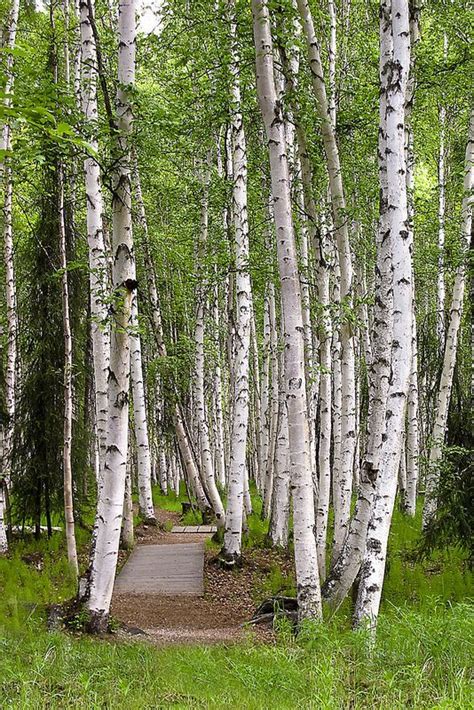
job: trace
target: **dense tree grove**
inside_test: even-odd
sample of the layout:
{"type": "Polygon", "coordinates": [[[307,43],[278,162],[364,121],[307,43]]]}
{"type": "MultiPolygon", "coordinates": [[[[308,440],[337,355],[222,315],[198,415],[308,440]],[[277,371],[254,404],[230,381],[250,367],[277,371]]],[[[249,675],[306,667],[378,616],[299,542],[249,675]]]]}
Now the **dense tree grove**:
{"type": "Polygon", "coordinates": [[[270,546],[294,551],[299,620],[321,622],[325,603],[336,609],[351,592],[355,595],[353,625],[375,630],[383,588],[390,528],[395,504],[411,518],[421,506],[428,547],[436,545],[436,536],[472,551],[468,487],[471,455],[472,351],[469,298],[472,288],[474,121],[469,4],[458,0],[279,0],[165,0],[141,21],[136,0],[52,0],[39,6],[17,0],[2,0],[0,181],[2,201],[1,387],[0,553],[7,554],[14,530],[32,528],[38,538],[58,525],[65,529],[68,560],[78,578],[77,604],[86,610],[88,631],[107,630],[121,536],[125,547],[133,545],[133,495],[142,519],[156,526],[152,485],[167,495],[184,484],[194,507],[217,526],[221,564],[228,572],[241,562],[253,492],[262,498],[270,546]],[[88,567],[78,563],[75,532],[95,510],[88,567]]]}

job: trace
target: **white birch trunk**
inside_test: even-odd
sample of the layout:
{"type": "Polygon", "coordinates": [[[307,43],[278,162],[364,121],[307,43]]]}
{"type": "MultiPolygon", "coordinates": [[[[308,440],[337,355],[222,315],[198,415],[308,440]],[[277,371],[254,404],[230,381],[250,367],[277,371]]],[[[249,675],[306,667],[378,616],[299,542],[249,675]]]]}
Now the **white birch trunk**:
{"type": "MultiPolygon", "coordinates": [[[[10,481],[12,461],[12,451],[16,404],[17,333],[18,327],[17,317],[12,214],[12,205],[13,191],[11,169],[5,151],[11,150],[11,140],[10,125],[7,119],[0,129],[0,176],[3,182],[4,193],[3,208],[4,223],[3,228],[4,248],[5,289],[7,328],[7,355],[5,371],[5,411],[7,420],[4,426],[0,481],[0,555],[8,552],[8,543],[4,516],[5,512],[5,490],[10,481]]],[[[7,108],[11,106],[14,81],[13,65],[15,60],[12,51],[15,46],[19,11],[19,0],[13,0],[10,10],[4,37],[3,47],[7,50],[3,106],[7,108]]]]}
{"type": "Polygon", "coordinates": [[[392,31],[393,53],[388,79],[387,94],[386,131],[388,218],[392,247],[393,299],[393,334],[391,376],[387,400],[386,417],[387,425],[383,447],[382,459],[375,498],[369,526],[354,617],[355,626],[369,625],[374,631],[378,614],[384,577],[388,539],[397,485],[397,477],[401,456],[409,382],[412,364],[412,333],[411,322],[413,287],[412,283],[413,275],[411,258],[412,238],[409,222],[406,176],[405,137],[405,114],[406,94],[410,65],[410,36],[408,0],[392,0],[392,31]]]}
{"type": "Polygon", "coordinates": [[[247,152],[241,104],[240,77],[240,61],[234,0],[230,0],[228,5],[230,13],[231,57],[230,71],[232,79],[231,102],[233,178],[233,210],[236,286],[234,389],[232,394],[234,399],[231,441],[227,511],[222,555],[230,562],[234,562],[241,557],[242,537],[242,528],[246,471],[246,459],[249,413],[249,363],[251,328],[251,287],[249,271],[249,228],[247,210],[247,152]]]}
{"type": "Polygon", "coordinates": [[[143,376],[141,341],[139,331],[137,294],[135,292],[132,299],[131,320],[132,328],[130,340],[130,365],[131,382],[137,450],[137,466],[139,501],[139,511],[147,524],[156,524],[156,518],[154,509],[151,482],[151,457],[147,419],[146,414],[145,391],[143,376]]]}
{"type": "Polygon", "coordinates": [[[442,457],[443,447],[446,431],[453,380],[463,308],[466,279],[467,262],[472,230],[472,213],[474,198],[474,111],[471,110],[468,140],[465,157],[464,194],[462,206],[462,224],[461,241],[464,257],[457,269],[454,283],[447,331],[443,365],[437,398],[435,418],[431,436],[432,444],[429,456],[429,468],[427,473],[425,489],[425,499],[423,513],[423,528],[427,527],[435,515],[437,508],[437,495],[439,480],[439,464],[442,457]]]}
{"type": "Polygon", "coordinates": [[[133,507],[132,494],[132,474],[131,467],[132,462],[129,454],[129,460],[127,464],[127,470],[125,484],[125,489],[123,509],[123,520],[121,536],[122,540],[122,547],[127,550],[133,549],[134,543],[133,507]]]}
{"type": "MultiPolygon", "coordinates": [[[[445,337],[445,289],[444,262],[446,205],[445,164],[445,141],[446,119],[446,108],[442,104],[439,111],[439,123],[440,127],[439,144],[438,171],[438,263],[437,286],[437,306],[436,310],[437,314],[436,328],[439,343],[440,353],[444,353],[445,337]]],[[[447,55],[447,36],[445,32],[444,37],[444,58],[446,63],[447,55]]]]}
{"type": "Polygon", "coordinates": [[[390,9],[390,0],[382,0],[380,7],[380,54],[379,71],[380,89],[378,159],[380,190],[380,213],[376,240],[375,301],[373,312],[372,337],[372,349],[373,355],[369,369],[369,394],[368,439],[361,469],[360,490],[348,535],[338,558],[334,561],[329,575],[323,587],[323,596],[329,600],[334,607],[338,606],[346,596],[358,573],[365,549],[365,543],[377,478],[379,474],[385,425],[385,417],[390,374],[393,319],[392,288],[392,253],[388,205],[386,126],[387,110],[387,95],[392,48],[390,9]]]}
{"type": "Polygon", "coordinates": [[[273,501],[269,526],[269,537],[273,546],[277,547],[286,548],[288,544],[290,501],[290,465],[288,431],[288,417],[286,397],[282,377],[280,394],[278,430],[274,461],[273,493],[272,497],[273,501]]]}
{"type": "Polygon", "coordinates": [[[323,220],[321,227],[321,235],[319,249],[315,243],[315,253],[317,257],[318,298],[322,309],[322,316],[319,340],[320,344],[320,366],[321,370],[319,400],[319,444],[318,455],[319,487],[316,511],[316,537],[320,580],[324,581],[326,574],[326,545],[331,483],[331,443],[332,421],[332,379],[331,375],[332,365],[331,351],[332,331],[332,322],[330,310],[330,286],[326,228],[323,220]]]}
{"type": "Polygon", "coordinates": [[[277,237],[277,252],[281,286],[282,312],[285,333],[284,378],[287,395],[291,481],[294,515],[294,540],[299,616],[303,619],[313,618],[320,619],[322,615],[314,526],[313,484],[311,471],[309,432],[305,383],[303,318],[295,239],[293,230],[289,174],[285,140],[284,124],[275,89],[273,65],[273,50],[268,7],[265,0],[252,0],[253,24],[256,52],[257,90],[268,142],[274,215],[277,237]]]}
{"type": "MultiPolygon", "coordinates": [[[[205,360],[204,345],[205,321],[205,286],[202,273],[198,287],[196,316],[194,337],[196,350],[195,370],[194,403],[198,438],[202,467],[202,483],[210,504],[216,517],[217,526],[223,529],[225,522],[225,512],[215,480],[205,400],[204,381],[205,360]]],[[[199,242],[199,256],[200,268],[202,269],[205,256],[205,247],[207,242],[208,226],[208,212],[209,188],[207,174],[204,179],[201,207],[201,220],[199,242]]]]}
{"type": "Polygon", "coordinates": [[[136,288],[132,227],[131,195],[130,144],[133,122],[131,95],[135,80],[135,47],[136,25],[134,0],[119,0],[118,32],[119,36],[117,109],[116,168],[113,177],[113,279],[114,299],[111,332],[110,359],[110,371],[108,383],[108,427],[103,486],[100,491],[93,540],[92,558],[89,573],[89,585],[87,603],[90,615],[89,627],[94,633],[107,630],[109,612],[115,577],[123,511],[128,443],[128,403],[130,384],[130,339],[129,332],[133,294],[136,288]]]}
{"type": "MultiPolygon", "coordinates": [[[[108,406],[107,394],[110,352],[110,327],[108,321],[107,301],[108,287],[108,269],[102,217],[104,208],[101,185],[100,166],[94,158],[88,156],[84,161],[87,233],[89,255],[90,283],[91,331],[93,360],[95,403],[95,423],[98,446],[100,479],[104,468],[106,447],[108,406]]],[[[82,75],[82,110],[86,122],[91,128],[90,144],[97,151],[98,145],[96,134],[98,123],[96,47],[89,14],[93,9],[93,0],[80,0],[80,16],[82,75]]]]}
{"type": "Polygon", "coordinates": [[[69,290],[67,266],[65,219],[64,210],[64,180],[62,164],[58,169],[59,174],[58,201],[59,245],[61,279],[63,327],[64,347],[64,372],[63,376],[64,396],[63,445],[63,485],[66,541],[68,561],[76,576],[78,575],[78,564],[75,535],[73,495],[72,454],[73,385],[72,373],[73,361],[73,348],[69,306],[69,290]]]}
{"type": "Polygon", "coordinates": [[[355,424],[355,358],[353,337],[350,324],[344,310],[352,306],[352,285],[353,275],[345,199],[340,161],[334,125],[327,96],[319,48],[308,0],[297,0],[306,39],[313,88],[316,100],[316,107],[320,120],[328,174],[335,235],[340,271],[341,306],[342,304],[340,334],[341,344],[341,468],[334,467],[333,476],[335,526],[333,554],[337,555],[343,544],[349,523],[354,459],[356,439],[355,424]]]}

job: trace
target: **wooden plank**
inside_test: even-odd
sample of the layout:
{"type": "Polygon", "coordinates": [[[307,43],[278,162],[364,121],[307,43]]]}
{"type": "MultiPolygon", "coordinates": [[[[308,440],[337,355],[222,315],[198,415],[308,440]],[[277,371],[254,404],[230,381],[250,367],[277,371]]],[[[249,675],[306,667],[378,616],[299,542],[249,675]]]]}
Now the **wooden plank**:
{"type": "Polygon", "coordinates": [[[135,548],[115,581],[115,591],[122,593],[140,593],[170,595],[200,595],[204,593],[203,581],[204,547],[203,543],[181,543],[169,545],[140,545],[135,548]]]}

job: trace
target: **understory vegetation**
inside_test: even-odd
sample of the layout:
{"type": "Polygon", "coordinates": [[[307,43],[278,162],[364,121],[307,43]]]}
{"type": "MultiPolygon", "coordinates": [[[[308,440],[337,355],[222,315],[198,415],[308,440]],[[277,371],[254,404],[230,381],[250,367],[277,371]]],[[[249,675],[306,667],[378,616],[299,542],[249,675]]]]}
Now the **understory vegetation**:
{"type": "MultiPolygon", "coordinates": [[[[474,617],[472,602],[472,572],[459,549],[447,548],[419,561],[416,556],[419,534],[419,521],[395,512],[391,534],[381,616],[375,646],[363,632],[354,633],[349,629],[347,609],[342,609],[321,626],[302,628],[297,638],[286,621],[276,621],[276,638],[272,644],[255,643],[250,631],[248,641],[231,645],[154,647],[148,643],[128,641],[112,636],[98,641],[75,633],[50,632],[46,631],[46,606],[69,599],[76,589],[67,561],[62,533],[57,533],[49,540],[16,542],[10,559],[0,559],[0,602],[2,665],[0,688],[2,707],[29,708],[153,708],[291,708],[469,708],[473,701],[471,678],[473,653],[474,617]]],[[[293,580],[282,577],[276,564],[255,591],[255,606],[266,596],[293,591],[293,580]]],[[[265,545],[265,523],[261,521],[257,510],[250,518],[244,553],[265,545]]],[[[155,488],[154,501],[171,511],[180,512],[184,495],[162,497],[155,488]]],[[[78,536],[79,548],[86,546],[88,534],[82,530],[78,536]]]]}

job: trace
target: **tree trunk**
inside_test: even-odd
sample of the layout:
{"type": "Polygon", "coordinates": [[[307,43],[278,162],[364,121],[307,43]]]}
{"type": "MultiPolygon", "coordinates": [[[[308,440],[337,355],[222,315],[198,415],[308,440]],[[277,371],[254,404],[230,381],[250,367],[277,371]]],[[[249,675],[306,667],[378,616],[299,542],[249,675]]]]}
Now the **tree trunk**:
{"type": "Polygon", "coordinates": [[[65,527],[68,560],[76,576],[78,575],[78,564],[75,535],[73,483],[71,454],[72,450],[73,385],[72,373],[73,363],[73,348],[69,304],[69,290],[67,264],[65,219],[64,208],[64,179],[62,163],[58,166],[59,188],[58,220],[59,228],[59,247],[61,276],[64,346],[64,412],[63,435],[63,477],[64,499],[65,527]]]}
{"type": "Polygon", "coordinates": [[[397,486],[397,477],[401,456],[408,390],[412,363],[412,336],[411,319],[413,290],[412,281],[413,277],[411,257],[412,235],[409,225],[406,176],[405,139],[405,114],[406,94],[410,65],[410,36],[408,0],[392,0],[392,28],[393,54],[389,67],[386,114],[386,138],[388,217],[392,248],[393,302],[393,334],[391,376],[387,400],[386,419],[389,424],[386,429],[378,484],[369,526],[354,617],[355,626],[367,624],[375,630],[379,608],[385,569],[387,545],[397,486]]]}
{"type": "MultiPolygon", "coordinates": [[[[100,479],[104,468],[106,447],[108,406],[107,394],[110,353],[110,331],[107,306],[108,282],[108,267],[102,217],[104,208],[101,186],[100,166],[93,157],[88,156],[84,161],[87,233],[89,255],[90,289],[91,331],[95,393],[95,427],[98,447],[100,479]]],[[[98,150],[98,141],[96,135],[98,124],[97,81],[97,67],[96,46],[89,13],[93,13],[93,0],[80,0],[80,24],[82,55],[82,110],[86,122],[91,128],[91,136],[89,140],[93,149],[98,150]]]]}
{"type": "Polygon", "coordinates": [[[224,542],[222,553],[226,559],[234,561],[241,557],[241,548],[246,462],[247,439],[249,415],[249,361],[251,326],[251,283],[248,269],[249,257],[249,230],[247,210],[247,153],[241,105],[240,78],[240,62],[234,1],[230,0],[231,60],[230,72],[232,77],[231,104],[233,176],[233,207],[236,285],[236,295],[234,389],[232,395],[234,399],[232,427],[228,493],[224,542]]]}
{"type": "Polygon", "coordinates": [[[146,413],[145,390],[143,376],[141,341],[139,330],[137,294],[133,295],[131,317],[132,331],[130,339],[131,386],[132,390],[134,413],[135,431],[137,446],[137,457],[139,504],[140,513],[147,524],[156,524],[156,518],[154,509],[151,482],[151,457],[148,428],[146,413]]]}
{"type": "Polygon", "coordinates": [[[340,330],[341,348],[341,465],[333,469],[334,508],[335,522],[333,556],[337,556],[345,539],[350,517],[353,469],[356,439],[355,424],[355,362],[353,334],[345,309],[350,309],[352,304],[352,285],[353,275],[342,173],[334,125],[327,96],[319,47],[309,6],[308,0],[298,0],[297,4],[301,17],[307,44],[309,63],[317,110],[320,121],[327,166],[335,235],[340,272],[341,320],[340,330]]]}
{"type": "Polygon", "coordinates": [[[372,346],[373,356],[369,369],[369,394],[368,437],[360,475],[360,489],[348,535],[338,558],[333,561],[331,570],[322,590],[323,595],[336,608],[348,593],[359,571],[363,556],[367,531],[377,479],[379,474],[385,426],[385,417],[391,365],[391,350],[393,319],[391,260],[392,256],[387,175],[387,149],[386,142],[387,96],[392,47],[390,11],[390,0],[382,0],[380,16],[380,59],[379,68],[380,92],[378,154],[380,193],[380,211],[376,242],[375,299],[372,332],[372,346]]]}
{"type": "MultiPolygon", "coordinates": [[[[4,243],[5,291],[7,328],[7,354],[5,370],[5,407],[6,421],[3,432],[3,441],[1,462],[2,468],[0,476],[0,555],[8,552],[8,542],[5,525],[6,489],[10,481],[12,461],[12,451],[16,404],[17,332],[18,328],[16,300],[16,282],[15,273],[12,216],[12,206],[13,190],[11,168],[6,154],[11,148],[11,128],[7,119],[0,130],[0,177],[3,183],[4,193],[3,209],[4,223],[3,227],[4,243]]],[[[10,10],[4,37],[3,48],[7,51],[6,62],[3,106],[6,110],[11,106],[14,81],[13,67],[14,63],[14,56],[12,52],[15,46],[19,11],[19,0],[13,0],[10,10]]]]}
{"type": "Polygon", "coordinates": [[[110,356],[110,371],[108,383],[108,420],[107,443],[102,490],[100,490],[94,532],[87,604],[90,614],[89,628],[93,632],[104,632],[107,628],[118,555],[124,499],[128,443],[128,410],[130,379],[130,337],[129,332],[133,296],[136,288],[132,227],[130,163],[130,144],[133,122],[131,95],[135,79],[135,41],[136,25],[134,0],[120,0],[118,26],[119,34],[117,111],[117,134],[115,138],[115,171],[113,177],[113,296],[110,356]]]}
{"type": "Polygon", "coordinates": [[[291,481],[294,515],[294,538],[299,617],[303,619],[320,619],[322,615],[314,525],[313,485],[311,470],[309,432],[305,383],[303,318],[295,239],[292,220],[290,185],[283,119],[275,88],[273,64],[273,49],[268,8],[266,0],[252,0],[256,57],[257,90],[268,142],[274,215],[277,238],[277,250],[281,287],[282,308],[285,336],[284,377],[287,396],[291,481]]]}

